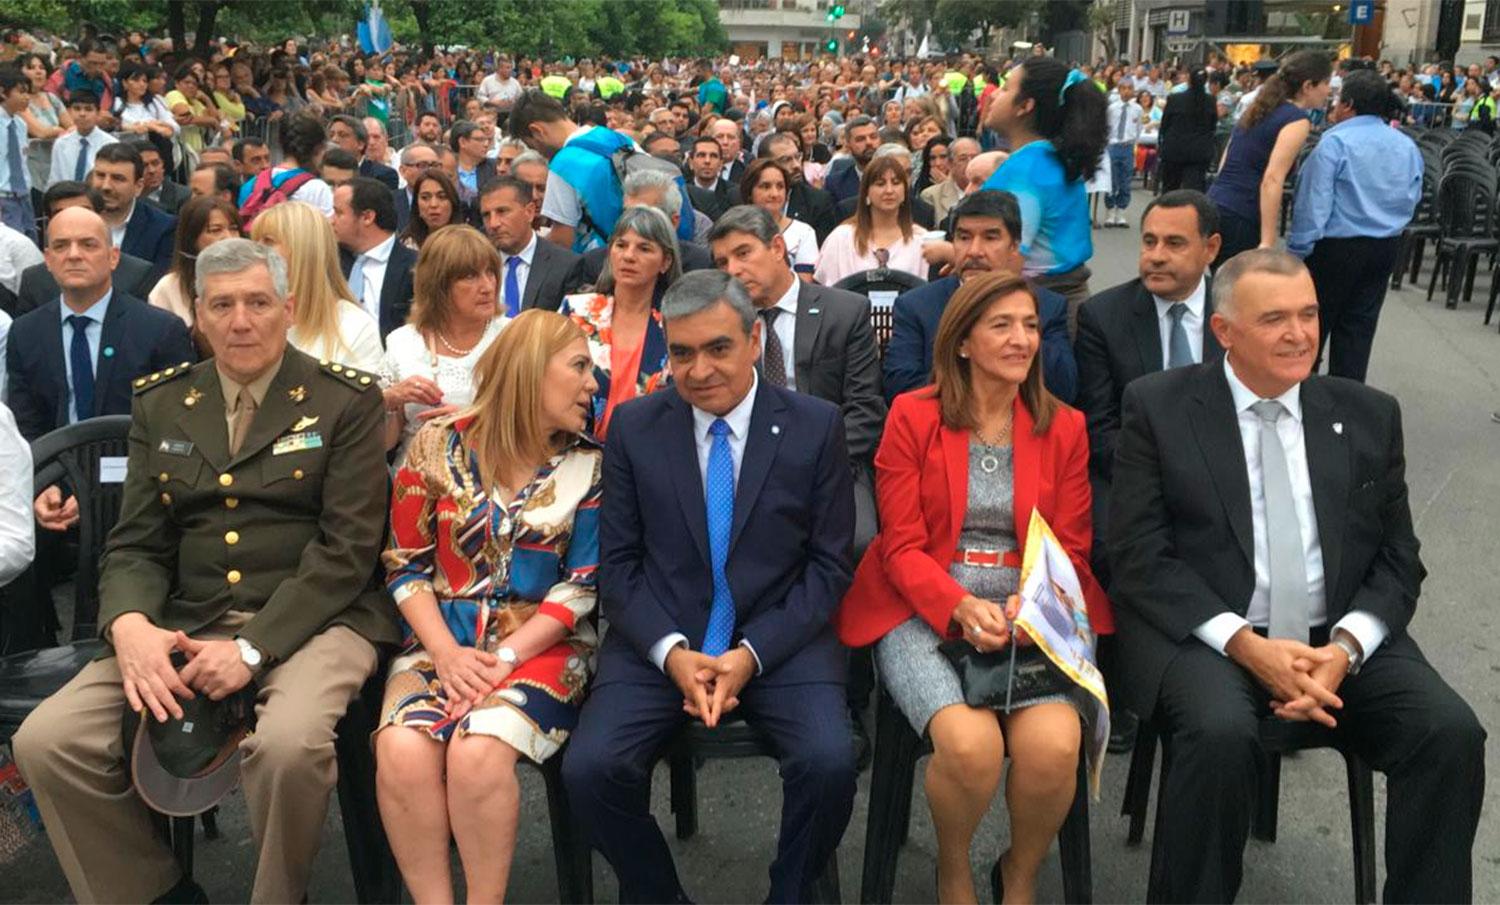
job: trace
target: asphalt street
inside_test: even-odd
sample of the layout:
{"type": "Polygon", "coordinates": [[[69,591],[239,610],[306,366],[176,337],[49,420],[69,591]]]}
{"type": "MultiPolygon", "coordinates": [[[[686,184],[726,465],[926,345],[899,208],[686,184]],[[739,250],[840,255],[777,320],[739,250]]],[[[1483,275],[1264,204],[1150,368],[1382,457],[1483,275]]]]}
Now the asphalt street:
{"type": "MultiPolygon", "coordinates": [[[[1481,323],[1489,279],[1480,278],[1475,301],[1450,312],[1412,286],[1388,295],[1370,370],[1370,384],[1396,395],[1403,407],[1411,504],[1428,574],[1411,632],[1440,672],[1466,698],[1491,732],[1500,726],[1500,561],[1496,553],[1500,506],[1500,426],[1490,415],[1500,409],[1500,334],[1481,323]]],[[[1345,774],[1338,754],[1320,750],[1289,759],[1283,767],[1278,842],[1250,842],[1240,902],[1348,902],[1354,894],[1345,774]]],[[[776,767],[770,760],[711,761],[699,772],[700,832],[693,840],[672,844],[688,895],[705,902],[762,902],[781,809],[776,767]]],[[[1143,900],[1151,839],[1137,848],[1125,846],[1126,823],[1118,814],[1129,758],[1113,757],[1105,765],[1102,797],[1091,808],[1093,896],[1100,903],[1143,900]]],[[[196,875],[215,903],[247,900],[256,859],[241,797],[236,792],[221,811],[222,839],[198,842],[196,875]]],[[[519,903],[557,901],[545,799],[537,773],[523,769],[523,817],[508,898],[519,903]]],[[[50,848],[40,839],[0,869],[0,902],[63,901],[71,898],[50,848]]],[[[935,845],[929,813],[918,780],[909,842],[901,851],[894,898],[898,902],[932,902],[935,845]]],[[[1474,856],[1475,901],[1500,903],[1500,820],[1496,817],[1500,743],[1492,740],[1485,753],[1491,783],[1474,856]]],[[[348,902],[354,897],[336,803],[332,804],[309,896],[311,902],[348,902]]],[[[1091,287],[1097,291],[1135,276],[1137,229],[1097,230],[1091,287]]],[[[861,775],[854,815],[838,857],[845,900],[858,899],[869,774],[861,775]]],[[[973,859],[981,901],[987,901],[987,869],[1008,838],[1005,808],[997,801],[977,836],[973,859]]],[[[1055,848],[1041,876],[1041,901],[1062,901],[1062,888],[1055,848]]],[[[595,857],[597,900],[615,901],[617,889],[611,869],[595,857]]],[[[665,768],[656,775],[654,811],[671,837],[665,768]]],[[[1377,775],[1377,840],[1383,840],[1384,780],[1377,775]]],[[[1137,190],[1131,220],[1137,222],[1146,197],[1137,190]]]]}

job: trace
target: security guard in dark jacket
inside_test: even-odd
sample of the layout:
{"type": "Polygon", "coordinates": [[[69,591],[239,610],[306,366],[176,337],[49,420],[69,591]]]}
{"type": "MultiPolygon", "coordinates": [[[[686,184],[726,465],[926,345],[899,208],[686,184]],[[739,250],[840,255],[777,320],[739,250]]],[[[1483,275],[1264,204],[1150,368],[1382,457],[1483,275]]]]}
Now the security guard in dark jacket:
{"type": "Polygon", "coordinates": [[[373,377],[332,362],[314,360],[285,344],[291,313],[283,262],[275,252],[247,240],[225,240],[199,256],[197,321],[217,356],[206,364],[168,368],[137,380],[123,510],[108,543],[102,565],[100,627],[112,649],[36,710],[15,737],[17,760],[31,785],[63,869],[78,900],[193,900],[202,893],[183,875],[131,789],[121,743],[122,708],[148,712],[147,719],[181,715],[178,700],[197,694],[219,699],[255,681],[258,726],[241,744],[243,788],[260,855],[251,901],[302,901],[336,776],[334,731],[349,702],[376,667],[376,645],[398,641],[394,607],[375,578],[387,503],[382,397],[373,377]],[[190,658],[179,673],[170,666],[174,649],[190,658]]]}

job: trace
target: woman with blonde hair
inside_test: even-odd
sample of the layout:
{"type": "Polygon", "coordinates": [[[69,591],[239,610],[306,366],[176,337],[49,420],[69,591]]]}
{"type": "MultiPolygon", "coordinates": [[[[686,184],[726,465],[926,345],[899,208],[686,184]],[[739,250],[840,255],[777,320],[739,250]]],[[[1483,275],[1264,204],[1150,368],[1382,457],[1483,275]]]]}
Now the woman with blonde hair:
{"type": "Polygon", "coordinates": [[[1009,626],[1019,608],[1020,565],[1033,509],[1043,515],[1076,572],[1085,596],[1073,620],[1096,633],[1113,632],[1112,610],[1090,569],[1091,503],[1085,418],[1050,395],[1043,382],[1039,310],[1036,292],[1016,273],[997,271],[974,277],[959,288],[943,312],[934,344],[933,385],[901,394],[894,400],[875,461],[881,532],[870,545],[833,621],[841,640],[851,648],[873,645],[881,682],[916,731],[931,736],[934,752],[926,770],[926,790],[937,836],[937,902],[975,902],[970,852],[975,832],[1000,786],[1006,753],[1012,760],[1005,790],[1010,820],[1010,843],[989,874],[993,902],[1034,902],[1038,870],[1073,800],[1082,729],[1072,686],[1046,688],[1018,696],[1007,709],[970,706],[958,671],[938,649],[942,641],[961,639],[982,653],[1022,645],[1017,656],[1041,657],[1029,638],[1009,626]]]}
{"type": "Polygon", "coordinates": [[[334,361],[374,373],[379,367],[383,356],[377,323],[362,307],[350,300],[354,296],[342,274],[333,230],[327,218],[313,205],[297,201],[287,201],[264,210],[256,218],[251,229],[251,239],[276,249],[287,262],[288,286],[294,300],[293,324],[288,334],[290,345],[315,358],[334,361]]]}
{"type": "MultiPolygon", "coordinates": [[[[538,764],[557,752],[576,724],[597,640],[592,614],[595,607],[602,450],[585,432],[594,386],[588,345],[580,328],[557,312],[535,309],[522,312],[482,356],[475,370],[474,402],[452,416],[430,420],[418,433],[393,483],[389,546],[384,555],[388,587],[399,610],[405,641],[387,676],[383,723],[374,736],[379,806],[395,858],[415,902],[453,902],[448,840],[457,842],[469,901],[501,901],[505,893],[521,814],[516,765],[522,756],[538,764]]],[[[451,226],[434,235],[422,252],[453,239],[451,226]]]]}
{"type": "Polygon", "coordinates": [[[387,335],[385,353],[379,367],[387,414],[387,446],[399,447],[395,463],[399,466],[412,439],[423,422],[456,411],[475,399],[474,373],[476,364],[509,321],[497,304],[501,264],[498,252],[483,234],[465,224],[438,228],[423,244],[414,269],[414,297],[407,323],[387,335]]]}

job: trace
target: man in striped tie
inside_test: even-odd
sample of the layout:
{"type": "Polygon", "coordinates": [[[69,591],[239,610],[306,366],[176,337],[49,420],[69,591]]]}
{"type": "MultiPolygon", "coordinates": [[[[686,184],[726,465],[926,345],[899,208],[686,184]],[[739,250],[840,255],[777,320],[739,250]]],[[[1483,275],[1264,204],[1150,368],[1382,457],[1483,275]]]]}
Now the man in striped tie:
{"type": "MultiPolygon", "coordinates": [[[[770,870],[769,902],[806,901],[843,835],[854,799],[855,763],[845,695],[846,656],[828,620],[849,584],[854,500],[840,412],[832,403],[760,381],[756,371],[762,328],[747,290],[718,270],[687,273],[667,292],[661,305],[675,385],[621,406],[613,417],[605,456],[599,582],[603,612],[611,625],[599,652],[599,672],[563,765],[569,797],[593,844],[616,869],[623,902],[686,902],[668,847],[648,809],[651,770],[664,744],[691,719],[713,727],[741,717],[768,737],[779,754],[784,797],[779,850],[770,870]]],[[[760,891],[726,890],[716,895],[748,900],[760,891]]]]}

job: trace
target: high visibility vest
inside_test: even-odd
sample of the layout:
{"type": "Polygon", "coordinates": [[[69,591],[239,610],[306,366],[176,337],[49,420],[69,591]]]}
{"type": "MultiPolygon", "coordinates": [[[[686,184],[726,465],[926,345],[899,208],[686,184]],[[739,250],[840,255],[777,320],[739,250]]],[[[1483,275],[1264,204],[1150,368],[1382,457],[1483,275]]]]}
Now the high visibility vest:
{"type": "Polygon", "coordinates": [[[612,76],[606,76],[599,79],[596,85],[602,99],[607,100],[621,93],[625,90],[625,86],[622,81],[612,76]]]}
{"type": "Polygon", "coordinates": [[[542,79],[540,85],[544,93],[559,100],[565,99],[568,92],[573,85],[566,77],[558,75],[549,75],[542,79]]]}

